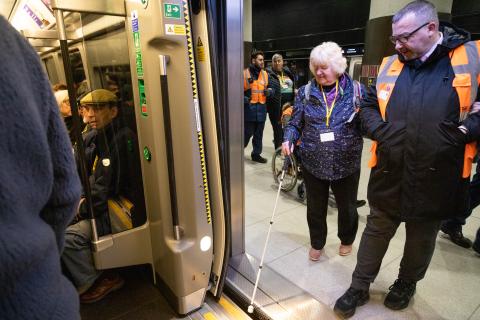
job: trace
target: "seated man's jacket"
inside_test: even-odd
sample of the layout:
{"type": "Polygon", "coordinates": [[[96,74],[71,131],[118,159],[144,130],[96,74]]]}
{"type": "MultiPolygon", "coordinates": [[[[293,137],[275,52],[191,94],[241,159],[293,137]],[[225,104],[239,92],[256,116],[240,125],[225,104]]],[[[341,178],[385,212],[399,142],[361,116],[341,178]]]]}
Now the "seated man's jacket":
{"type": "MultiPolygon", "coordinates": [[[[110,222],[108,212],[108,199],[121,195],[131,199],[136,191],[135,188],[143,188],[137,183],[133,183],[139,179],[133,175],[141,174],[138,168],[138,150],[136,137],[132,130],[125,126],[121,125],[119,120],[116,119],[102,130],[91,129],[84,137],[84,141],[86,162],[92,199],[93,211],[95,217],[98,234],[100,236],[110,233],[110,222]]],[[[86,201],[84,201],[80,207],[79,212],[80,217],[84,219],[89,218],[86,201]]]]}

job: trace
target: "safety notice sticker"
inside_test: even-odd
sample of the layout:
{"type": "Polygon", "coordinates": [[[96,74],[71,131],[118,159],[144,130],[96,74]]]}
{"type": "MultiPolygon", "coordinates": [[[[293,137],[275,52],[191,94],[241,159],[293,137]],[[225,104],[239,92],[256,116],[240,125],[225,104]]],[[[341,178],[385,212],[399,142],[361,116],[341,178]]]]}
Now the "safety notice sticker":
{"type": "Polygon", "coordinates": [[[165,33],[168,35],[186,35],[186,32],[185,25],[175,24],[165,24],[165,33]]]}
{"type": "Polygon", "coordinates": [[[198,37],[197,46],[197,58],[199,62],[204,62],[206,60],[205,53],[205,49],[200,37],[198,37]]]}

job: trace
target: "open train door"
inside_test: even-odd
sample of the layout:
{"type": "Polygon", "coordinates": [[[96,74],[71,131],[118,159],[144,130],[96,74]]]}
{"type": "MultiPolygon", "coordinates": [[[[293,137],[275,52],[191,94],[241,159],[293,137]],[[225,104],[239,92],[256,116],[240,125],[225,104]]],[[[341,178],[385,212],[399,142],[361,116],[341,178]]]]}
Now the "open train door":
{"type": "MultiPolygon", "coordinates": [[[[187,314],[201,307],[208,289],[219,298],[225,277],[229,245],[229,226],[222,173],[217,113],[212,87],[213,78],[211,68],[205,8],[200,2],[195,3],[195,14],[192,18],[192,4],[183,0],[162,1],[134,0],[130,1],[111,0],[101,1],[52,0],[51,4],[56,20],[71,105],[76,106],[78,95],[77,80],[74,80],[76,66],[72,66],[68,54],[72,41],[68,40],[66,34],[75,30],[80,37],[73,41],[93,42],[84,44],[87,52],[85,64],[90,77],[88,91],[101,88],[108,89],[110,79],[107,75],[114,69],[119,75],[126,74],[122,64],[112,69],[103,67],[94,61],[109,58],[114,65],[123,59],[119,43],[122,31],[127,35],[130,84],[133,95],[131,103],[125,102],[123,115],[134,113],[134,123],[129,125],[136,137],[127,141],[129,152],[138,152],[143,202],[124,196],[109,200],[111,231],[107,233],[99,231],[92,203],[92,190],[85,188],[87,207],[91,215],[93,257],[98,270],[141,264],[151,264],[155,279],[178,314],[187,314]],[[65,20],[71,19],[72,13],[79,16],[77,25],[73,24],[73,30],[67,30],[65,20]],[[105,35],[114,34],[106,41],[105,35]],[[105,47],[110,46],[105,58],[105,47]]],[[[85,161],[80,165],[84,185],[88,185],[88,171],[94,171],[97,165],[109,166],[110,162],[101,160],[90,169],[85,161]]],[[[77,133],[77,142],[80,154],[86,153],[81,137],[77,133]]],[[[117,83],[117,94],[122,94],[122,87],[117,83]]],[[[82,121],[75,114],[76,122],[82,121]]]]}
{"type": "Polygon", "coordinates": [[[225,276],[229,246],[228,227],[229,223],[225,214],[225,199],[223,191],[222,170],[213,85],[205,7],[201,1],[172,0],[154,1],[126,1],[127,28],[136,112],[139,116],[139,134],[140,146],[144,153],[143,172],[152,241],[153,262],[159,282],[169,294],[171,302],[179,314],[185,314],[200,307],[209,288],[217,296],[221,293],[220,286],[225,276]]]}

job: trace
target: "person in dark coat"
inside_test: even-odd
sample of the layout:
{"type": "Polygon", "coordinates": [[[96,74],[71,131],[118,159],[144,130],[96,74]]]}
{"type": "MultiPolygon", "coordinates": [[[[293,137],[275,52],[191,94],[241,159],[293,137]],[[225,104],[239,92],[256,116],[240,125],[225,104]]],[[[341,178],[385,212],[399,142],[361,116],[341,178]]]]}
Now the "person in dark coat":
{"type": "Polygon", "coordinates": [[[357,116],[357,108],[355,104],[355,83],[345,71],[347,65],[341,49],[335,42],[325,42],[313,49],[310,55],[310,69],[315,77],[307,85],[300,88],[296,97],[292,117],[284,130],[283,154],[290,155],[299,140],[299,149],[302,165],[302,170],[307,192],[307,217],[310,235],[311,248],[309,252],[309,260],[318,261],[323,251],[327,236],[327,225],[326,220],[329,190],[330,186],[337,200],[338,210],[338,237],[340,238],[339,255],[344,256],[351,254],[358,226],[358,213],[355,205],[357,193],[363,143],[357,116]]]}
{"type": "Polygon", "coordinates": [[[77,292],[68,279],[62,275],[60,260],[60,255],[63,250],[65,230],[73,217],[80,198],[81,186],[76,170],[70,142],[49,82],[37,54],[24,38],[0,15],[0,108],[2,116],[0,122],[0,304],[0,319],[5,320],[30,319],[80,319],[78,297],[77,292]]]}
{"type": "Polygon", "coordinates": [[[263,145],[263,133],[267,114],[266,105],[267,97],[274,94],[273,90],[268,82],[269,77],[267,73],[264,69],[264,55],[262,51],[257,51],[251,54],[251,63],[248,68],[244,70],[244,148],[246,148],[251,138],[253,147],[251,155],[252,162],[266,163],[267,159],[261,156],[263,145]]]}
{"type": "Polygon", "coordinates": [[[477,230],[475,239],[472,245],[473,250],[479,255],[480,255],[480,228],[477,229],[477,230]]]}
{"type": "Polygon", "coordinates": [[[267,98],[267,111],[273,131],[274,139],[274,145],[275,149],[279,148],[283,141],[283,131],[281,123],[282,107],[285,103],[289,103],[293,105],[294,101],[295,88],[294,77],[293,73],[284,64],[283,57],[279,54],[274,54],[272,58],[272,67],[267,69],[269,76],[269,82],[274,92],[274,93],[267,98]]]}
{"type": "MultiPolygon", "coordinates": [[[[453,217],[442,222],[441,230],[445,237],[447,238],[455,244],[459,246],[467,249],[472,246],[472,241],[463,235],[462,229],[465,224],[467,219],[472,213],[473,209],[480,205],[480,166],[477,162],[476,172],[473,176],[471,181],[469,185],[468,198],[468,204],[466,208],[464,208],[463,203],[457,216],[453,217]]],[[[480,99],[480,97],[476,99],[480,99]]]]}
{"type": "MultiPolygon", "coordinates": [[[[413,1],[394,15],[392,22],[392,35],[390,39],[399,54],[384,59],[377,80],[376,86],[372,86],[361,105],[360,117],[367,136],[376,141],[376,151],[370,164],[372,168],[368,188],[368,199],[371,209],[361,241],[350,288],[337,301],[334,308],[335,312],[345,318],[353,315],[357,306],[365,304],[369,298],[369,287],[379,272],[381,263],[390,242],[400,224],[404,221],[406,230],[406,240],[398,278],[391,287],[384,301],[385,306],[393,310],[399,310],[407,307],[416,289],[416,283],[424,277],[432,257],[441,221],[455,214],[467,204],[469,175],[471,170],[469,163],[471,148],[467,143],[478,140],[480,133],[480,113],[473,107],[478,85],[463,81],[457,76],[452,65],[464,57],[458,49],[474,48],[478,43],[469,42],[470,37],[468,33],[449,24],[439,25],[438,16],[434,5],[427,1],[413,1]],[[469,88],[473,94],[459,99],[469,88]],[[461,91],[457,91],[456,86],[461,86],[461,91]]],[[[470,72],[470,62],[478,67],[478,52],[472,61],[463,60],[461,72],[470,72]]],[[[479,71],[472,71],[471,77],[477,79],[479,71]]]]}
{"type": "MultiPolygon", "coordinates": [[[[87,171],[89,178],[93,210],[98,236],[103,236],[112,232],[110,224],[108,205],[108,200],[121,195],[130,199],[135,198],[135,193],[142,189],[141,182],[133,176],[139,173],[130,165],[137,162],[138,156],[137,142],[134,133],[120,122],[116,95],[109,91],[104,89],[98,89],[84,96],[80,101],[84,115],[91,129],[84,135],[85,156],[87,171]]],[[[62,256],[62,260],[70,273],[81,295],[80,299],[82,303],[91,303],[102,299],[109,293],[123,286],[124,280],[115,272],[102,272],[95,269],[90,244],[92,237],[92,229],[86,201],[82,201],[77,214],[78,222],[72,225],[67,229],[65,250],[62,256]]]]}

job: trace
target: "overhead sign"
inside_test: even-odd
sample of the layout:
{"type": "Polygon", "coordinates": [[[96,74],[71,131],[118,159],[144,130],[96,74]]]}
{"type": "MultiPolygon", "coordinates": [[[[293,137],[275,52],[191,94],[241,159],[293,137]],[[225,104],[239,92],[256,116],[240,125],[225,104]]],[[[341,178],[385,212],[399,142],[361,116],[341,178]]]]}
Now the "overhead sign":
{"type": "Polygon", "coordinates": [[[179,19],[181,18],[181,14],[180,5],[167,3],[164,3],[164,17],[169,18],[175,19],[179,19]]]}

